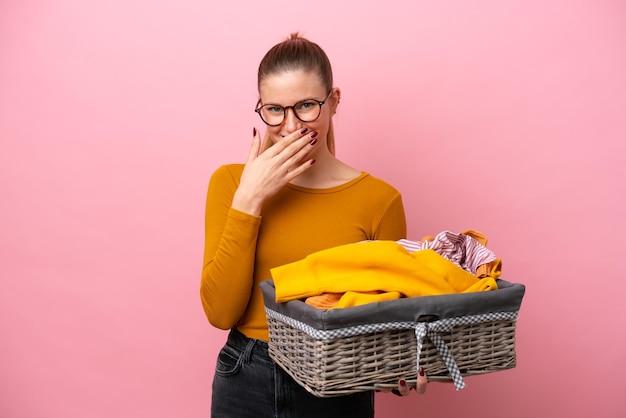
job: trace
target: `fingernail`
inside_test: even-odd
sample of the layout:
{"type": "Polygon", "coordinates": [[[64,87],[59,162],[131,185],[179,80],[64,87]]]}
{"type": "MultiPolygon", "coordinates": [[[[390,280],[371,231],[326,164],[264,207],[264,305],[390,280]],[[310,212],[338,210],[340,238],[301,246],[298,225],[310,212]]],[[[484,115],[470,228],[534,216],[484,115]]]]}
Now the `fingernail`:
{"type": "Polygon", "coordinates": [[[400,386],[405,387],[406,385],[406,381],[404,379],[400,379],[399,382],[400,386]]]}
{"type": "Polygon", "coordinates": [[[312,147],[317,141],[317,138],[314,137],[309,143],[312,147]]]}
{"type": "Polygon", "coordinates": [[[310,163],[312,165],[316,162],[315,158],[314,160],[313,158],[310,163]]]}
{"type": "Polygon", "coordinates": [[[309,135],[313,138],[317,137],[318,133],[317,131],[314,131],[309,135]]]}
{"type": "Polygon", "coordinates": [[[304,127],[306,128],[303,128],[300,132],[301,134],[305,134],[308,130],[308,128],[304,127]]]}
{"type": "Polygon", "coordinates": [[[253,127],[253,136],[256,136],[256,129],[257,128],[253,127]]]}
{"type": "Polygon", "coordinates": [[[426,375],[425,374],[425,372],[423,368],[423,367],[420,367],[419,371],[419,375],[422,376],[426,375]]]}

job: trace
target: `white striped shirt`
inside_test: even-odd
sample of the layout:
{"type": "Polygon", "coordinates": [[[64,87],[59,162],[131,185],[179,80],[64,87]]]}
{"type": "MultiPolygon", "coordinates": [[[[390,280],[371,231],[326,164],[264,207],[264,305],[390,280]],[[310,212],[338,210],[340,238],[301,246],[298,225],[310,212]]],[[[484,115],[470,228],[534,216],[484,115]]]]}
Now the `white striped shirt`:
{"type": "Polygon", "coordinates": [[[448,231],[443,231],[436,235],[433,240],[417,241],[412,241],[407,239],[403,239],[396,241],[401,245],[409,252],[413,252],[427,249],[431,249],[450,261],[475,275],[478,267],[496,260],[496,256],[492,251],[472,237],[461,233],[455,233],[448,231]]]}

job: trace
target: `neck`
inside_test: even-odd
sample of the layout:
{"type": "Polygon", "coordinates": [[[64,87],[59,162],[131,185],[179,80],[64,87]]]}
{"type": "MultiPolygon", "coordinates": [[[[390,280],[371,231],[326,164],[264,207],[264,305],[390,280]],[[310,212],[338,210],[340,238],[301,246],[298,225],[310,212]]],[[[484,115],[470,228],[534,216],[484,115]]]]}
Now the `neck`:
{"type": "Polygon", "coordinates": [[[348,166],[336,158],[327,148],[321,149],[311,157],[316,160],[312,167],[289,183],[302,187],[313,188],[329,188],[343,184],[359,176],[361,172],[348,166]]]}

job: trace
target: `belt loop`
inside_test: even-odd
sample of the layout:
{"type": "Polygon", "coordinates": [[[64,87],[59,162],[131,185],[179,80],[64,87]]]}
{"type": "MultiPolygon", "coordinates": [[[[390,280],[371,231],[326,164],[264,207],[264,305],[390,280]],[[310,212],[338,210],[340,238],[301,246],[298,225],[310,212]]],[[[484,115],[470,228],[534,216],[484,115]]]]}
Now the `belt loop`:
{"type": "Polygon", "coordinates": [[[243,354],[243,359],[246,364],[248,364],[249,363],[256,340],[254,339],[249,339],[243,354]]]}

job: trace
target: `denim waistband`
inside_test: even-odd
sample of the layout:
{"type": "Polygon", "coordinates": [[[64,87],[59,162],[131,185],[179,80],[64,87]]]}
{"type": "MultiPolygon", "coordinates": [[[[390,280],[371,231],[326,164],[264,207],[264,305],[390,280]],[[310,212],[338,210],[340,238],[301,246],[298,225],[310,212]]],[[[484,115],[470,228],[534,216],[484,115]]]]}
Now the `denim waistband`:
{"type": "Polygon", "coordinates": [[[231,329],[229,333],[227,343],[249,354],[257,355],[262,357],[269,358],[268,350],[268,346],[267,342],[260,340],[249,338],[242,333],[236,329],[231,329]]]}

